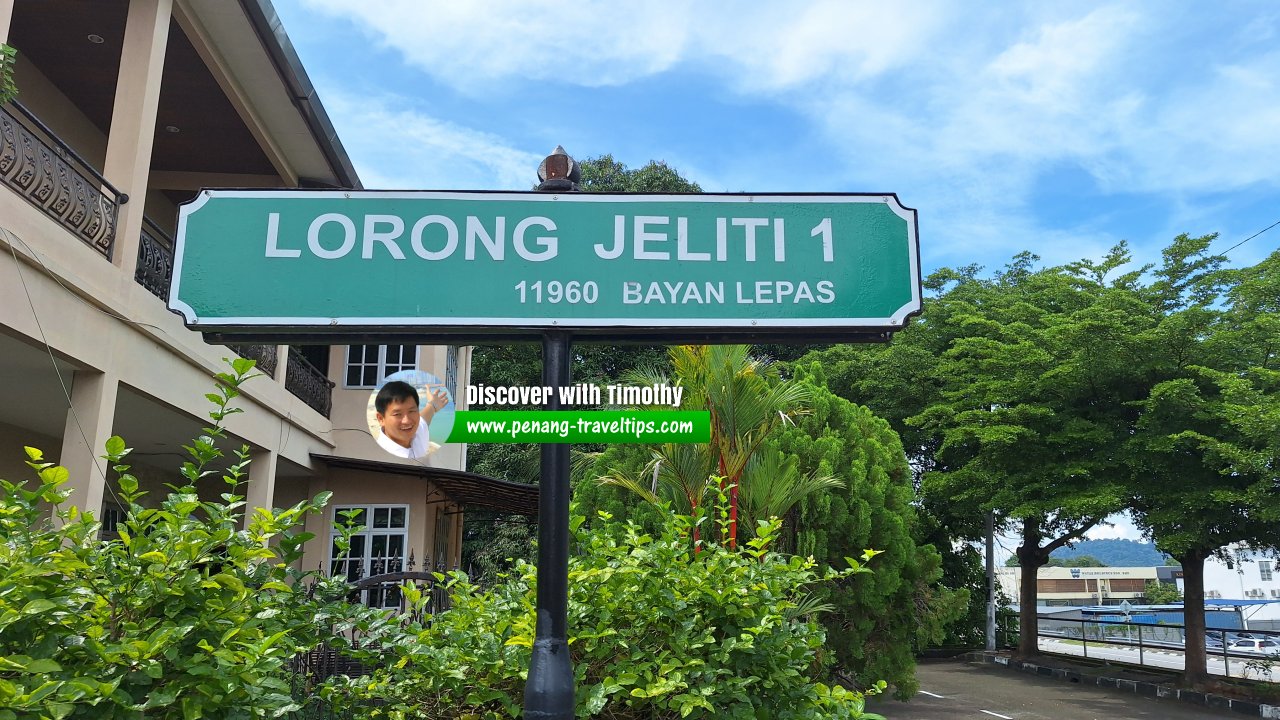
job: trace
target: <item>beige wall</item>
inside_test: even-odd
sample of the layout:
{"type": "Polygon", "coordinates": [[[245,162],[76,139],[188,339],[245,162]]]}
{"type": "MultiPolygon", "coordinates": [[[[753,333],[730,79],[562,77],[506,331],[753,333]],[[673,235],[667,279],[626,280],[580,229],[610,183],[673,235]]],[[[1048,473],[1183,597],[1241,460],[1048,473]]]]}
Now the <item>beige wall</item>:
{"type": "MultiPolygon", "coordinates": [[[[329,376],[335,383],[331,416],[334,429],[335,454],[343,456],[383,462],[394,462],[460,470],[465,469],[465,445],[442,443],[442,438],[432,438],[433,442],[441,443],[442,447],[421,462],[398,459],[382,450],[369,432],[368,405],[372,390],[344,388],[347,346],[333,346],[330,350],[329,376]]],[[[446,346],[419,346],[418,368],[444,379],[446,364],[446,346]]],[[[469,381],[470,347],[462,347],[459,353],[459,385],[462,397],[456,404],[459,409],[465,409],[465,385],[469,381]]]]}
{"type": "Polygon", "coordinates": [[[11,482],[30,481],[35,479],[35,472],[26,464],[27,456],[24,450],[24,445],[41,450],[47,458],[56,458],[62,443],[60,439],[0,422],[0,478],[11,482]]]}
{"type": "Polygon", "coordinates": [[[14,74],[15,82],[20,91],[18,101],[35,114],[64,142],[68,144],[98,171],[102,171],[107,143],[107,136],[99,129],[20,52],[18,56],[14,74]]]}

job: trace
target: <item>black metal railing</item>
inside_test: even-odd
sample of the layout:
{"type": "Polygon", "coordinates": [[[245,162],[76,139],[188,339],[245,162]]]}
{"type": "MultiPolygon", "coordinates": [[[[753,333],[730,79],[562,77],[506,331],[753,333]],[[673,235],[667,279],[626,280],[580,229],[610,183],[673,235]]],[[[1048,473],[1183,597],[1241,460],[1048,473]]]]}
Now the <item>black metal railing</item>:
{"type": "Polygon", "coordinates": [[[229,349],[244,358],[256,361],[255,369],[269,376],[274,376],[278,365],[278,345],[228,345],[229,349]]]}
{"type": "MultiPolygon", "coordinates": [[[[1180,665],[1185,646],[1185,625],[1144,622],[1130,622],[1089,618],[1067,619],[1057,615],[1042,614],[1038,616],[1037,634],[1040,649],[1045,652],[1075,655],[1115,662],[1126,662],[1138,665],[1153,665],[1168,669],[1173,665],[1180,665]],[[1157,663],[1151,662],[1153,653],[1162,661],[1157,663]]],[[[1212,674],[1269,680],[1273,670],[1280,669],[1280,631],[1209,628],[1205,630],[1206,655],[1211,662],[1207,670],[1212,674]]]]}
{"type": "Polygon", "coordinates": [[[32,113],[16,101],[12,101],[0,108],[0,181],[50,216],[107,259],[112,257],[119,206],[128,201],[128,196],[118,191],[90,164],[63,141],[32,113]]]}
{"type": "Polygon", "coordinates": [[[290,347],[285,381],[286,389],[325,417],[329,417],[332,403],[332,393],[335,383],[331,381],[295,348],[290,347]]]}
{"type": "MultiPolygon", "coordinates": [[[[289,665],[289,687],[294,699],[304,704],[302,708],[286,716],[292,720],[343,720],[352,714],[338,712],[327,702],[317,696],[317,690],[327,679],[339,675],[355,676],[365,675],[381,666],[381,660],[369,660],[370,655],[376,658],[385,654],[385,649],[379,645],[386,640],[369,635],[355,627],[340,629],[331,623],[324,631],[331,639],[291,659],[289,665]]],[[[431,622],[431,616],[447,607],[447,592],[430,571],[414,571],[414,560],[411,553],[406,570],[361,578],[360,565],[348,578],[347,602],[368,604],[385,609],[396,616],[403,627],[421,627],[431,622]],[[407,583],[416,586],[426,599],[425,603],[409,607],[402,589],[407,583]],[[394,601],[388,605],[389,593],[394,593],[394,601]]],[[[312,582],[307,591],[308,598],[314,598],[317,586],[312,582]]]]}
{"type": "Polygon", "coordinates": [[[150,218],[144,216],[139,245],[135,280],[154,295],[167,303],[173,268],[173,256],[174,240],[150,218]]]}

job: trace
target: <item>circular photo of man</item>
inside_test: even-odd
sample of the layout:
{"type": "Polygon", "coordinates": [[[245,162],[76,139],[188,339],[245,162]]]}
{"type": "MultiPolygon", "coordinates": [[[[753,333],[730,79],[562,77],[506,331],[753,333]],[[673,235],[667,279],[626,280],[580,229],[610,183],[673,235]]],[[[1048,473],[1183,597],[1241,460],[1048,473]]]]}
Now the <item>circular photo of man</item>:
{"type": "Polygon", "coordinates": [[[419,370],[406,370],[389,375],[371,394],[367,410],[370,433],[383,450],[399,458],[421,459],[440,448],[439,442],[433,442],[432,437],[441,442],[448,437],[454,422],[454,402],[443,382],[430,373],[419,370]]]}

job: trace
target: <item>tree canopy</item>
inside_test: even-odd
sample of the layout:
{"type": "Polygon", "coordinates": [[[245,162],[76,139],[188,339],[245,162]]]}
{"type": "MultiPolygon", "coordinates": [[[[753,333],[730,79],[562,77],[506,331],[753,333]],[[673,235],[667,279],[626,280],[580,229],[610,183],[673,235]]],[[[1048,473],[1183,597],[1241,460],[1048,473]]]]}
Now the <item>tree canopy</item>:
{"type": "Polygon", "coordinates": [[[1022,537],[1016,556],[1024,574],[1020,652],[1035,655],[1035,569],[1110,513],[1130,507],[1161,550],[1196,568],[1188,572],[1188,623],[1193,634],[1204,619],[1196,596],[1203,556],[1232,541],[1276,544],[1277,482],[1276,352],[1280,345],[1280,264],[1276,254],[1254,267],[1228,271],[1208,249],[1215,236],[1174,238],[1158,265],[1133,268],[1127,247],[1121,243],[1101,258],[1042,268],[1036,256],[1025,253],[988,278],[976,267],[937,270],[926,281],[925,313],[884,347],[834,347],[811,356],[827,369],[829,386],[844,397],[865,403],[899,430],[924,494],[924,507],[957,537],[979,538],[983,512],[994,511],[1003,528],[1022,537]]]}

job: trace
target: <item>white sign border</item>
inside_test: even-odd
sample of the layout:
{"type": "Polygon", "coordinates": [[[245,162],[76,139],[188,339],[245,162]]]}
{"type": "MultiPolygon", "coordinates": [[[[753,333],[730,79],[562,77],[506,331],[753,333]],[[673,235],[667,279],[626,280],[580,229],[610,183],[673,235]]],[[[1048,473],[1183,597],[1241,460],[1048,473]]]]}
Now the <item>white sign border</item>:
{"type": "Polygon", "coordinates": [[[774,330],[791,328],[868,329],[896,329],[905,325],[907,319],[922,310],[917,211],[903,206],[894,193],[804,194],[648,194],[568,193],[477,191],[266,190],[226,189],[202,189],[194,200],[180,207],[168,308],[182,316],[188,327],[210,331],[232,327],[304,327],[365,328],[376,326],[473,329],[486,328],[570,329],[575,328],[651,328],[657,324],[678,328],[731,328],[747,330],[774,330]],[[265,196],[283,198],[362,198],[474,200],[481,197],[501,200],[545,202],[652,202],[654,197],[671,202],[719,202],[741,204],[760,202],[855,203],[883,203],[906,222],[912,298],[887,318],[774,318],[760,319],[736,318],[641,318],[621,320],[612,318],[376,317],[232,317],[200,318],[190,306],[178,298],[185,241],[185,219],[215,197],[236,198],[260,198],[265,196]]]}

